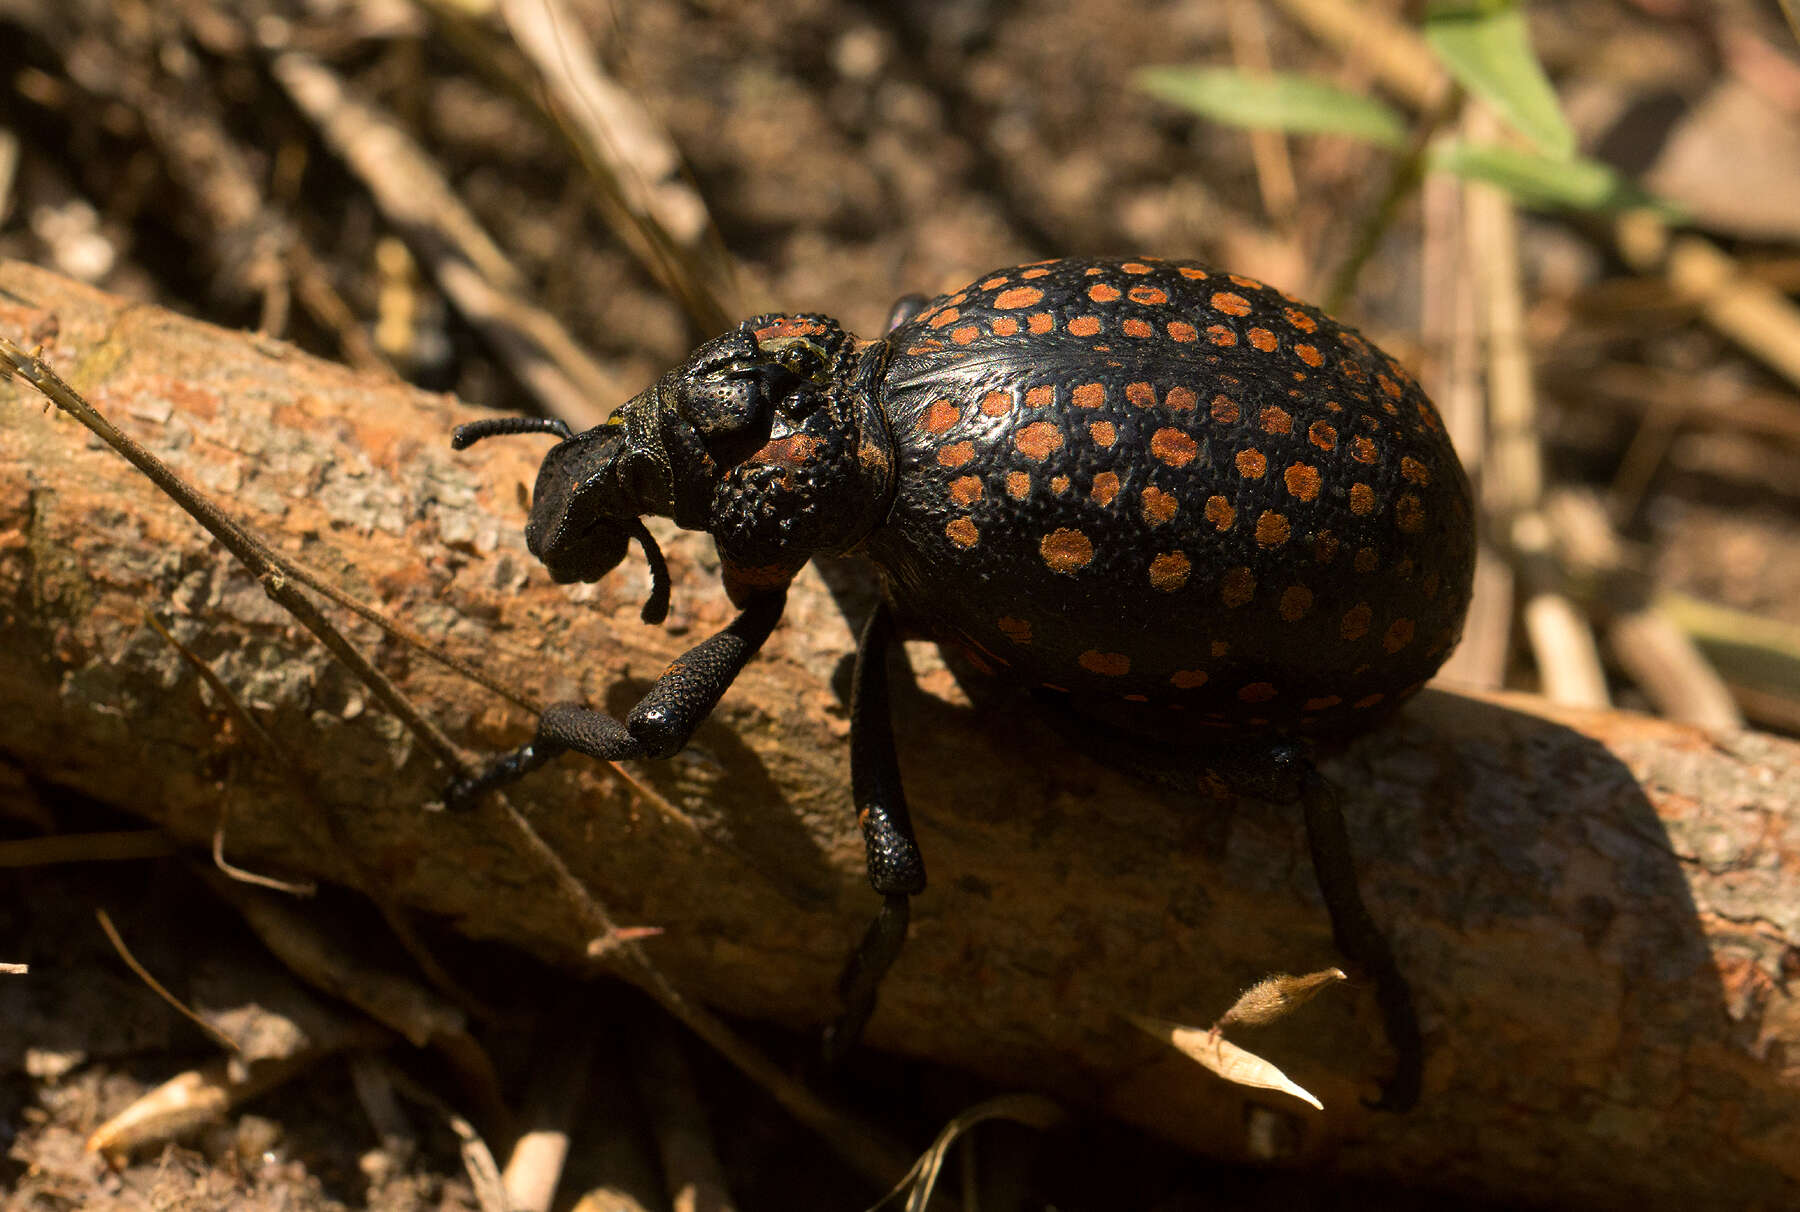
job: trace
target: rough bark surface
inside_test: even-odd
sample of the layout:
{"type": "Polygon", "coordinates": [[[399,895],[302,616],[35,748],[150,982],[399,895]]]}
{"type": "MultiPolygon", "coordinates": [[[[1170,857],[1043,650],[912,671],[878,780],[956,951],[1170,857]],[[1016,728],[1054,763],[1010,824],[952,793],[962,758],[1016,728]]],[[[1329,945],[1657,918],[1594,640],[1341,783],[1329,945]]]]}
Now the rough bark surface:
{"type": "MultiPolygon", "coordinates": [[[[1030,711],[965,695],[931,649],[910,646],[921,689],[896,691],[897,741],[932,880],[870,1030],[871,1042],[1097,1104],[1199,1151],[1242,1158],[1268,1146],[1300,1163],[1462,1184],[1515,1199],[1785,1208],[1800,1202],[1800,1010],[1789,984],[1800,963],[1800,745],[1750,733],[1719,740],[1647,719],[1432,693],[1325,767],[1344,789],[1366,895],[1414,984],[1429,1048],[1423,1103],[1408,1116],[1370,1114],[1359,1103],[1390,1062],[1367,989],[1335,990],[1281,1025],[1241,1038],[1324,1099],[1325,1114],[1229,1087],[1126,1025],[1127,1012],[1207,1024],[1254,978],[1335,962],[1296,810],[1211,802],[1136,781],[1083,754],[1030,711]]],[[[492,813],[427,814],[445,773],[193,523],[110,451],[21,385],[0,385],[0,751],[28,772],[143,814],[198,845],[222,822],[234,860],[354,883],[377,878],[389,897],[572,966],[584,955],[578,919],[492,813]],[[145,618],[154,610],[279,740],[296,776],[238,728],[145,618]],[[332,846],[327,813],[354,840],[354,863],[332,846]]],[[[532,696],[627,706],[669,658],[729,618],[707,542],[670,537],[676,606],[665,629],[638,622],[648,575],[635,558],[596,588],[556,588],[523,550],[521,497],[544,443],[521,437],[453,454],[446,436],[473,408],[311,359],[285,347],[105,296],[20,264],[0,265],[0,332],[44,354],[92,402],[273,542],[532,696]]],[[[566,759],[516,791],[539,831],[621,922],[662,926],[652,956],[683,989],[730,1012],[805,1025],[828,1016],[837,968],[874,907],[848,802],[845,692],[852,635],[874,592],[868,571],[848,562],[803,574],[776,635],[681,756],[632,769],[663,804],[593,762],[566,759]]],[[[506,748],[528,735],[525,714],[346,618],[345,626],[425,709],[471,750],[506,748]]]]}

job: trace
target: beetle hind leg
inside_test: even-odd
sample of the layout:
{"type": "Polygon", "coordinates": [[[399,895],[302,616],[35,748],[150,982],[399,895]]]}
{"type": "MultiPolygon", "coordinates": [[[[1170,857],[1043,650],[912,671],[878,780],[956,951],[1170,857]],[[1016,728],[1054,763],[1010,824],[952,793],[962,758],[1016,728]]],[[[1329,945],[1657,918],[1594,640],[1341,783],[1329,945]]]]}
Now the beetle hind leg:
{"type": "Polygon", "coordinates": [[[1294,770],[1315,876],[1331,920],[1335,946],[1371,980],[1386,1035],[1396,1054],[1394,1071],[1382,1085],[1380,1097],[1369,1105],[1372,1109],[1403,1112],[1416,1105],[1422,1088],[1423,1042],[1411,989],[1396,960],[1387,937],[1369,913],[1360,894],[1349,835],[1336,787],[1306,759],[1299,759],[1294,770]]]}
{"type": "Polygon", "coordinates": [[[910,917],[910,898],[925,888],[926,879],[901,781],[893,735],[888,691],[887,656],[896,636],[890,607],[883,601],[872,614],[861,635],[852,679],[851,714],[852,790],[865,843],[870,884],[885,900],[847,963],[838,984],[844,1010],[827,1030],[824,1044],[827,1063],[836,1063],[854,1046],[873,1010],[881,981],[903,947],[910,917]]]}

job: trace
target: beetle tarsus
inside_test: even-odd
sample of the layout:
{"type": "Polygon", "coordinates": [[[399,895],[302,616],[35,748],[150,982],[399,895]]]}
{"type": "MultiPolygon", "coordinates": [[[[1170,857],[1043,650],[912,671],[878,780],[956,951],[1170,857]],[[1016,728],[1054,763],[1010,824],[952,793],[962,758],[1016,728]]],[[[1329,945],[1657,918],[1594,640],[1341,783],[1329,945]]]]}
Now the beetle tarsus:
{"type": "Polygon", "coordinates": [[[825,1031],[822,1047],[824,1062],[828,1068],[838,1065],[856,1045],[875,1007],[879,988],[883,978],[903,948],[910,918],[910,894],[896,893],[885,896],[882,907],[871,922],[840,977],[839,992],[844,1008],[839,1016],[825,1031]]]}

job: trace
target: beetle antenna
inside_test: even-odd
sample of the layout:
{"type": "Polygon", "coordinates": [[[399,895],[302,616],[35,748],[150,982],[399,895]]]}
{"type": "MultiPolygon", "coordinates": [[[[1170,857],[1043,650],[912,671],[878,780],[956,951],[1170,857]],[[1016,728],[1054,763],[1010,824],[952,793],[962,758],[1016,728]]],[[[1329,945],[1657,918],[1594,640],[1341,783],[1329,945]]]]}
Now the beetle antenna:
{"type": "Polygon", "coordinates": [[[669,610],[671,589],[668,567],[657,543],[640,518],[632,518],[627,531],[639,542],[651,571],[652,590],[641,611],[641,618],[646,624],[657,625],[664,621],[669,610]]]}
{"type": "Polygon", "coordinates": [[[477,441],[491,436],[536,433],[551,433],[567,441],[574,435],[566,422],[558,418],[507,417],[484,420],[457,426],[453,432],[452,448],[461,451],[477,441]]]}

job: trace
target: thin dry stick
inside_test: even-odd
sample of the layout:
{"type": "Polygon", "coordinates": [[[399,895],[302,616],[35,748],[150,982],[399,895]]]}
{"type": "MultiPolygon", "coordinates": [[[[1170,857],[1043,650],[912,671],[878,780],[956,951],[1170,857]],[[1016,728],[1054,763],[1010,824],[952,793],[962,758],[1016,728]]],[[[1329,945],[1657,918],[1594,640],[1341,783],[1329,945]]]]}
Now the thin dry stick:
{"type": "MultiPolygon", "coordinates": [[[[239,726],[260,742],[265,750],[292,776],[297,770],[273,738],[247,710],[218,675],[187,646],[179,641],[154,614],[146,612],[145,618],[149,624],[213,692],[239,726]]],[[[252,872],[229,863],[225,857],[224,846],[227,822],[226,810],[223,806],[213,833],[212,852],[215,867],[232,879],[296,896],[309,897],[317,893],[317,884],[313,881],[286,881],[252,872]]]]}
{"type": "MultiPolygon", "coordinates": [[[[1428,175],[1423,187],[1422,320],[1430,395],[1438,402],[1460,458],[1479,491],[1486,455],[1486,421],[1476,294],[1468,269],[1471,258],[1465,237],[1464,196],[1461,180],[1449,174],[1428,175]]],[[[1478,544],[1472,601],[1462,640],[1437,676],[1446,683],[1481,689],[1499,689],[1504,683],[1511,640],[1514,607],[1512,570],[1502,554],[1483,536],[1478,544]]]]}
{"type": "MultiPolygon", "coordinates": [[[[1601,708],[1610,701],[1597,642],[1584,616],[1562,591],[1562,574],[1552,550],[1552,534],[1543,514],[1543,477],[1538,414],[1524,327],[1524,311],[1518,264],[1517,216],[1510,196],[1496,187],[1472,182],[1466,188],[1469,242],[1478,266],[1487,349],[1488,410],[1491,442],[1485,466],[1484,495],[1506,528],[1504,537],[1513,549],[1524,589],[1523,619],[1545,694],[1556,702],[1601,708]]],[[[1497,132],[1497,120],[1480,109],[1471,118],[1475,133],[1490,137],[1497,132]]]]}
{"type": "Polygon", "coordinates": [[[603,74],[593,47],[573,12],[558,0],[499,0],[502,15],[518,46],[536,68],[555,103],[551,115],[596,187],[595,200],[612,230],[679,303],[697,331],[711,334],[729,326],[732,316],[708,283],[715,270],[709,244],[713,222],[699,193],[685,177],[682,159],[675,143],[631,93],[603,74]]]}
{"type": "Polygon", "coordinates": [[[522,277],[458,198],[424,151],[385,113],[352,97],[341,79],[316,59],[293,50],[273,55],[270,69],[299,109],[313,121],[322,136],[363,183],[390,223],[406,238],[415,255],[459,312],[481,331],[515,375],[551,413],[581,430],[603,420],[608,403],[624,397],[621,384],[579,347],[555,317],[525,300],[522,277]]]}
{"type": "Polygon", "coordinates": [[[708,1117],[677,1035],[664,1020],[636,1024],[632,1032],[636,1046],[630,1052],[637,1091],[659,1151],[672,1212],[731,1212],[733,1204],[713,1142],[708,1117]]]}
{"type": "Polygon", "coordinates": [[[95,914],[101,928],[122,960],[141,981],[181,1015],[193,1023],[229,1052],[236,1053],[240,1051],[238,1044],[228,1036],[207,1022],[185,1005],[154,977],[133,955],[104,908],[95,908],[95,914]]]}
{"type": "Polygon", "coordinates": [[[584,996],[541,1018],[536,1035],[550,1046],[537,1049],[535,1064],[521,1114],[521,1129],[513,1145],[502,1175],[513,1212],[548,1212],[560,1183],[569,1151],[571,1134],[580,1117],[596,1050],[598,1032],[591,998],[584,996]]]}
{"type": "MultiPolygon", "coordinates": [[[[1291,232],[1298,203],[1298,192],[1286,135],[1280,131],[1252,128],[1248,133],[1265,214],[1284,232],[1291,232]]],[[[1273,70],[1261,7],[1247,0],[1233,0],[1229,9],[1229,30],[1234,64],[1241,69],[1264,74],[1273,70]]]]}

